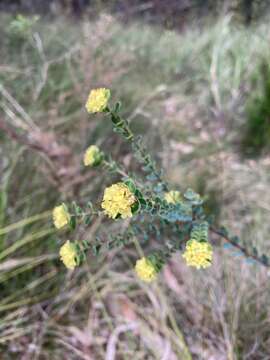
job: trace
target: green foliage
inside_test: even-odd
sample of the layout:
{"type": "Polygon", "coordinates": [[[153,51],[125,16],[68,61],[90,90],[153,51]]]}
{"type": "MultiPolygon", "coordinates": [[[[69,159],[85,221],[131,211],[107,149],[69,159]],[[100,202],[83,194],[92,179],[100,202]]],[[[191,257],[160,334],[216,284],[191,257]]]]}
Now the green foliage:
{"type": "Polygon", "coordinates": [[[251,94],[251,98],[248,102],[246,110],[247,118],[247,123],[245,124],[244,135],[242,139],[241,148],[244,155],[251,156],[259,156],[265,149],[265,151],[270,149],[270,67],[268,63],[263,63],[260,68],[260,72],[253,85],[260,89],[255,89],[255,95],[251,94]]]}
{"type": "Polygon", "coordinates": [[[34,26],[39,19],[39,16],[35,16],[31,18],[18,14],[10,23],[8,27],[8,32],[13,40],[19,41],[20,40],[24,40],[28,39],[31,35],[33,31],[34,26]]]}
{"type": "Polygon", "coordinates": [[[191,239],[195,240],[199,242],[207,242],[208,240],[208,233],[209,225],[205,220],[204,222],[198,223],[193,224],[193,226],[191,232],[191,236],[190,234],[191,239]]]}

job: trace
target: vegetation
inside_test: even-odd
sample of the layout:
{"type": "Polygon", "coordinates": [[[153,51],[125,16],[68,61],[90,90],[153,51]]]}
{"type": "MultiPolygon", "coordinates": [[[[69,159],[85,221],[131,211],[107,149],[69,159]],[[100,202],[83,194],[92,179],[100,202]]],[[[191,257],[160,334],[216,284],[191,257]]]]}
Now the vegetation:
{"type": "Polygon", "coordinates": [[[187,266],[178,251],[173,255],[154,284],[145,284],[138,279],[133,269],[137,259],[141,258],[157,245],[170,240],[170,233],[157,235],[156,229],[139,243],[129,244],[126,250],[116,247],[98,257],[89,254],[82,265],[69,273],[59,259],[59,248],[68,240],[95,239],[97,233],[101,239],[126,230],[125,221],[109,221],[99,217],[92,220],[86,229],[80,225],[73,233],[67,228],[57,233],[51,219],[52,209],[63,202],[69,204],[75,199],[81,209],[89,202],[100,203],[104,189],[121,180],[116,170],[143,175],[140,167],[131,159],[129,146],[115,134],[111,135],[111,125],[103,113],[89,118],[84,108],[90,88],[105,87],[111,89],[113,103],[120,99],[123,105],[121,115],[128,120],[135,134],[144,133],[149,151],[173,190],[191,187],[203,197],[210,212],[220,215],[211,221],[218,227],[220,221],[242,240],[235,242],[256,256],[269,253],[269,198],[267,190],[269,185],[269,159],[262,153],[256,162],[241,158],[238,153],[248,115],[246,106],[258,89],[254,77],[263,62],[269,58],[267,19],[252,28],[237,27],[226,17],[200,31],[194,27],[181,34],[137,23],[123,25],[110,16],[104,15],[97,21],[77,23],[56,20],[48,24],[41,19],[27,26],[27,34],[18,38],[10,29],[13,18],[1,15],[1,32],[5,34],[1,43],[0,88],[1,115],[0,119],[1,159],[0,246],[1,328],[0,345],[3,358],[94,359],[160,359],[211,359],[264,359],[269,357],[269,290],[267,269],[228,245],[224,248],[220,237],[212,233],[210,240],[215,249],[212,266],[201,271],[187,266]],[[96,144],[111,160],[102,168],[85,168],[83,154],[91,144],[96,144]]]}
{"type": "Polygon", "coordinates": [[[264,62],[259,69],[259,74],[256,74],[255,83],[258,90],[250,99],[247,105],[247,123],[244,129],[244,135],[242,139],[242,152],[248,156],[255,156],[260,155],[262,151],[268,151],[270,143],[270,76],[269,63],[264,61],[264,62]]]}

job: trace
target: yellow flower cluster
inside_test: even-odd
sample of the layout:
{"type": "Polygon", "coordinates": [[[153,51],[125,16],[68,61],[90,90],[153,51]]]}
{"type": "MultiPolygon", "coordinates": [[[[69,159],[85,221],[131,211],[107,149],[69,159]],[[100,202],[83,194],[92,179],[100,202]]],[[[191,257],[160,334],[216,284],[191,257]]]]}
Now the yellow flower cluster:
{"type": "Polygon", "coordinates": [[[96,145],[92,145],[86,149],[84,156],[84,165],[87,166],[96,166],[100,164],[103,158],[103,154],[96,145]]]}
{"type": "Polygon", "coordinates": [[[105,189],[103,200],[101,205],[105,212],[109,217],[114,219],[120,214],[123,219],[128,217],[132,217],[132,213],[131,209],[132,205],[136,202],[136,198],[133,194],[129,189],[128,186],[123,183],[117,183],[105,189]]]}
{"type": "Polygon", "coordinates": [[[167,202],[169,203],[176,204],[180,202],[181,202],[182,198],[181,192],[177,191],[173,191],[173,190],[171,191],[166,193],[164,197],[167,202]]]}
{"type": "Polygon", "coordinates": [[[65,242],[65,243],[60,249],[59,255],[61,260],[67,268],[72,270],[76,267],[77,263],[76,262],[77,252],[75,244],[71,243],[69,240],[65,242]]]}
{"type": "Polygon", "coordinates": [[[69,223],[70,219],[70,215],[66,209],[65,205],[63,204],[54,208],[53,211],[52,215],[54,224],[57,229],[59,229],[63,227],[69,223]]]}
{"type": "Polygon", "coordinates": [[[110,90],[105,88],[98,88],[100,89],[95,89],[91,91],[88,97],[88,99],[85,106],[88,113],[96,113],[104,111],[107,106],[108,102],[110,98],[110,90]]]}
{"type": "Polygon", "coordinates": [[[135,271],[138,277],[142,280],[146,282],[150,282],[156,278],[157,274],[155,267],[150,260],[145,257],[142,258],[138,260],[137,261],[135,267],[135,271]]]}
{"type": "Polygon", "coordinates": [[[186,246],[186,250],[182,256],[186,261],[188,266],[193,266],[197,268],[198,269],[202,268],[206,268],[210,266],[212,262],[213,253],[212,246],[207,242],[201,242],[192,239],[187,242],[186,246]]]}

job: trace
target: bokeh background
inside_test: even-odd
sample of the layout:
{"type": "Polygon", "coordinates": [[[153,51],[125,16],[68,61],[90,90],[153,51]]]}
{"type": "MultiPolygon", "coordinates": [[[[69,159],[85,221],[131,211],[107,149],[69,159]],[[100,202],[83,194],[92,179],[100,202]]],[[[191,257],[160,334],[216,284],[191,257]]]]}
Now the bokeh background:
{"type": "MultiPolygon", "coordinates": [[[[118,178],[100,170],[85,170],[82,163],[83,151],[94,142],[130,171],[140,171],[127,145],[111,129],[111,125],[101,116],[89,116],[83,108],[90,89],[101,86],[111,88],[113,100],[120,99],[123,104],[123,115],[129,119],[135,132],[144,134],[150,152],[164,170],[165,176],[174,189],[184,189],[190,186],[205,197],[207,211],[214,214],[216,223],[225,225],[241,238],[241,243],[249,249],[256,247],[258,253],[270,254],[269,232],[270,186],[270,5],[268,0],[115,0],[108,1],[88,0],[0,0],[0,295],[0,359],[86,360],[149,359],[172,360],[200,359],[205,360],[270,359],[270,271],[258,263],[251,263],[231,249],[224,249],[222,239],[210,238],[215,246],[214,266],[202,272],[186,266],[177,252],[153,285],[144,285],[134,276],[133,267],[138,254],[134,246],[112,251],[99,257],[90,256],[85,264],[74,272],[68,273],[58,258],[59,246],[67,239],[94,238],[100,230],[104,233],[122,229],[122,222],[105,226],[99,218],[86,229],[80,228],[74,235],[66,231],[56,233],[51,221],[51,209],[62,201],[76,200],[81,204],[101,200],[103,189],[118,178]]],[[[144,244],[145,252],[155,241],[154,237],[144,244]]]]}

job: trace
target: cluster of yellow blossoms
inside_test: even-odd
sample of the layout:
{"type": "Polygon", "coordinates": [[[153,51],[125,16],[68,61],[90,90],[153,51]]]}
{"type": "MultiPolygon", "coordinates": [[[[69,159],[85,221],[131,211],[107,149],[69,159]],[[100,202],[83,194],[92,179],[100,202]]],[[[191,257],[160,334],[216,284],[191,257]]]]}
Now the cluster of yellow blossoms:
{"type": "Polygon", "coordinates": [[[135,271],[138,277],[142,280],[146,282],[150,282],[154,280],[157,276],[157,272],[155,267],[152,262],[148,258],[144,257],[138,260],[137,261],[135,267],[135,271]]]}
{"type": "Polygon", "coordinates": [[[186,250],[182,256],[186,261],[188,266],[193,266],[197,268],[198,269],[202,268],[206,268],[210,266],[212,262],[213,253],[212,246],[207,242],[201,242],[192,239],[187,242],[186,246],[186,250]]]}
{"type": "Polygon", "coordinates": [[[63,227],[68,224],[70,220],[70,216],[64,204],[62,204],[54,208],[52,216],[53,216],[53,221],[56,228],[59,229],[63,227]]]}
{"type": "Polygon", "coordinates": [[[84,165],[87,166],[95,166],[99,165],[102,161],[103,157],[103,153],[100,150],[96,145],[92,145],[86,149],[84,156],[84,165]]]}
{"type": "Polygon", "coordinates": [[[125,183],[117,183],[105,189],[103,200],[101,205],[105,212],[109,217],[114,219],[120,215],[124,219],[132,216],[132,205],[136,203],[136,198],[125,183]]]}
{"type": "Polygon", "coordinates": [[[106,109],[108,102],[110,98],[110,90],[105,88],[100,88],[91,91],[88,98],[85,106],[88,113],[95,113],[102,112],[106,109]]]}
{"type": "Polygon", "coordinates": [[[76,260],[77,254],[77,250],[75,244],[72,243],[68,240],[60,249],[59,255],[61,260],[67,268],[72,270],[76,267],[77,263],[76,260]]]}

